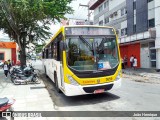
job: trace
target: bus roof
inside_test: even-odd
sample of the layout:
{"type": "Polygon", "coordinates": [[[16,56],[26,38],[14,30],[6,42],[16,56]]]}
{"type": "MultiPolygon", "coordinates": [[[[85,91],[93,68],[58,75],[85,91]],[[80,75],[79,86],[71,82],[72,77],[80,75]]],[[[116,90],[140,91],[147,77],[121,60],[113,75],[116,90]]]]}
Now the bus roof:
{"type": "Polygon", "coordinates": [[[71,27],[96,27],[99,28],[97,27],[101,28],[99,27],[104,28],[110,28],[115,29],[113,27],[109,26],[105,26],[91,25],[69,25],[67,26],[62,26],[55,34],[44,47],[43,49],[49,45],[54,39],[58,34],[64,30],[64,28],[71,27]]]}

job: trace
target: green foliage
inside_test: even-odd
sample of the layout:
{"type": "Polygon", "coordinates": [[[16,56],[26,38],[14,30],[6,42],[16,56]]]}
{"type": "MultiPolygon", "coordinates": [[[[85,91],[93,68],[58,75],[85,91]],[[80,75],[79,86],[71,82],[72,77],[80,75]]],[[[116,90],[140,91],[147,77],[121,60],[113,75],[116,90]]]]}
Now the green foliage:
{"type": "Polygon", "coordinates": [[[35,48],[36,49],[36,53],[40,53],[41,52],[43,48],[46,44],[45,43],[41,45],[37,44],[35,48]]]}
{"type": "Polygon", "coordinates": [[[27,44],[32,43],[37,43],[34,41],[43,41],[49,38],[51,34],[50,35],[49,29],[49,25],[54,22],[63,19],[65,14],[69,14],[73,12],[72,8],[67,5],[73,0],[0,0],[0,30],[2,30],[9,35],[10,38],[16,42],[17,42],[24,55],[25,53],[25,49],[27,44]]]}
{"type": "MultiPolygon", "coordinates": [[[[55,22],[55,20],[60,21],[61,18],[64,18],[64,15],[67,13],[71,13],[73,12],[71,8],[68,6],[67,5],[72,1],[70,0],[0,0],[0,29],[4,30],[5,33],[9,34],[10,38],[16,41],[17,39],[17,34],[20,35],[21,39],[24,36],[30,38],[30,40],[29,42],[33,42],[35,40],[43,40],[50,35],[48,31],[49,29],[48,25],[52,22],[55,22]]],[[[26,44],[28,44],[28,40],[27,42],[26,40],[26,44]]]]}

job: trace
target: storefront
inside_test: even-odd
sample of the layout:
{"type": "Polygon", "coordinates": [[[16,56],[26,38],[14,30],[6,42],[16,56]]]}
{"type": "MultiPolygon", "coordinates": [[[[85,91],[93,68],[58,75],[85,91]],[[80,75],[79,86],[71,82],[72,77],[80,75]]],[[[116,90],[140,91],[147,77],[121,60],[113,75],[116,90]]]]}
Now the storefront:
{"type": "Polygon", "coordinates": [[[141,68],[151,68],[156,69],[157,63],[156,65],[157,61],[157,58],[155,46],[155,41],[149,40],[145,41],[143,41],[135,43],[122,44],[120,46],[121,56],[123,59],[125,55],[126,55],[128,59],[127,60],[127,64],[128,62],[127,66],[130,67],[130,59],[131,55],[132,55],[137,58],[138,66],[136,67],[141,68]]]}
{"type": "Polygon", "coordinates": [[[126,55],[127,59],[127,66],[130,67],[131,66],[130,63],[130,58],[132,55],[137,58],[137,66],[139,69],[141,65],[140,56],[140,43],[138,42],[139,43],[135,43],[131,44],[131,43],[123,45],[122,43],[120,46],[121,57],[124,58],[126,55]]]}
{"type": "Polygon", "coordinates": [[[0,60],[4,62],[5,61],[11,60],[13,64],[16,64],[17,60],[17,52],[16,47],[17,49],[16,44],[15,42],[0,42],[0,60]]]}

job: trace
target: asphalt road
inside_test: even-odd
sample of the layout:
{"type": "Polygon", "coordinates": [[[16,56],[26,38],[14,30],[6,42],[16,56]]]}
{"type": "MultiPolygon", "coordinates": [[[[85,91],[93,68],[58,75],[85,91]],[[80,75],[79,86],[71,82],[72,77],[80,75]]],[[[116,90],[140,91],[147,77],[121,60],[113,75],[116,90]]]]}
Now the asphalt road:
{"type": "MultiPolygon", "coordinates": [[[[95,110],[100,111],[160,111],[160,106],[159,108],[160,102],[160,93],[159,95],[160,89],[160,84],[155,84],[139,82],[136,82],[130,79],[133,79],[128,77],[127,78],[123,78],[122,84],[121,88],[120,88],[116,90],[111,90],[106,93],[93,95],[85,95],[70,97],[65,96],[63,93],[57,93],[55,89],[54,83],[50,79],[45,77],[44,72],[40,75],[44,82],[47,87],[48,91],[50,94],[56,109],[65,110],[72,110],[79,111],[77,110],[84,111],[91,111],[95,110]]],[[[43,68],[41,62],[39,61],[40,62],[35,62],[37,68],[43,70],[43,68]]]]}
{"type": "MultiPolygon", "coordinates": [[[[160,84],[139,82],[134,81],[133,79],[136,79],[136,76],[125,76],[123,79],[121,88],[120,88],[116,90],[111,90],[106,93],[100,94],[85,95],[70,97],[65,96],[63,93],[57,93],[54,83],[48,78],[46,78],[41,61],[37,61],[32,63],[37,68],[41,70],[41,77],[44,82],[52,100],[53,101],[54,109],[60,111],[104,111],[103,114],[105,111],[156,111],[160,111],[160,94],[159,96],[160,88],[160,84]]],[[[122,116],[126,114],[122,112],[122,113],[121,117],[92,117],[88,117],[85,113],[85,118],[83,117],[69,117],[61,118],[59,119],[76,120],[85,120],[83,119],[92,120],[143,120],[160,120],[160,118],[156,117],[123,117],[122,116]]],[[[138,76],[138,81],[140,81],[140,78],[138,76]]],[[[144,79],[143,76],[141,79],[144,79]]],[[[94,113],[97,114],[99,113],[94,113]]]]}

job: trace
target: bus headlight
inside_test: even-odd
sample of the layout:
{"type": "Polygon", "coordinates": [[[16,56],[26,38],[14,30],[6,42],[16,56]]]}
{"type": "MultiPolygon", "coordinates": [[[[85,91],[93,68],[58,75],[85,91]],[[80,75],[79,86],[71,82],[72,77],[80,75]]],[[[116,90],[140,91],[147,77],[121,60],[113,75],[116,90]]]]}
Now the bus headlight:
{"type": "Polygon", "coordinates": [[[122,72],[121,69],[118,73],[117,78],[116,76],[116,81],[118,81],[121,77],[122,72]]]}
{"type": "Polygon", "coordinates": [[[69,75],[67,75],[67,77],[70,82],[70,84],[78,86],[79,85],[78,82],[77,82],[73,79],[74,78],[69,75]]]}

